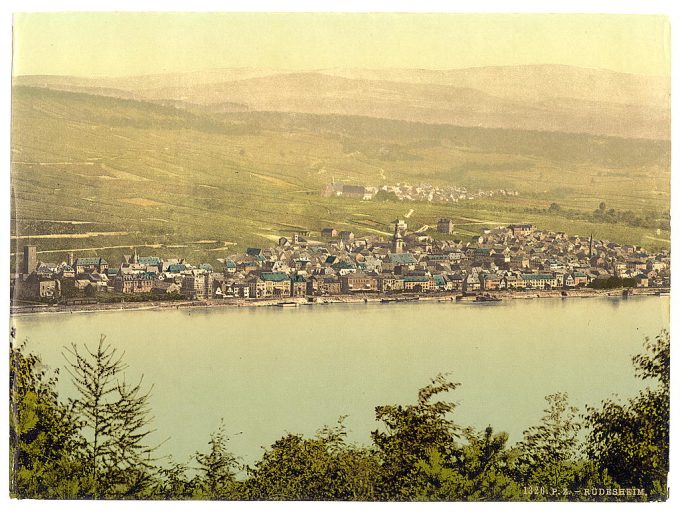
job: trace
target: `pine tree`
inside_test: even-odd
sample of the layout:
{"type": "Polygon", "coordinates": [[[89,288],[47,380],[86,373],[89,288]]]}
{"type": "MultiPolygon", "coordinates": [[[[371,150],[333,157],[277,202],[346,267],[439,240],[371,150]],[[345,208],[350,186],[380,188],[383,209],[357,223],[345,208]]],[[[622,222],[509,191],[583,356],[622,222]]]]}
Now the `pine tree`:
{"type": "Polygon", "coordinates": [[[124,353],[120,354],[106,342],[103,334],[96,349],[92,351],[85,346],[83,351],[73,344],[64,356],[69,365],[68,370],[80,397],[71,400],[71,404],[83,423],[87,442],[87,455],[90,480],[90,496],[94,498],[116,498],[139,496],[146,487],[151,476],[153,447],[147,444],[147,437],[152,431],[149,427],[152,421],[148,404],[150,390],[142,391],[142,378],[135,386],[125,383],[123,373],[129,366],[123,362],[124,353]]]}

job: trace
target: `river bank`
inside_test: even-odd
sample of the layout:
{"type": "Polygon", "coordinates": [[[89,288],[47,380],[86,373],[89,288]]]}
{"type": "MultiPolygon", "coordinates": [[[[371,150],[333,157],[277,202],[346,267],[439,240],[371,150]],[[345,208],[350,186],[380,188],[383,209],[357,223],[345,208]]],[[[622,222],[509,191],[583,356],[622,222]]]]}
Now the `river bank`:
{"type": "MultiPolygon", "coordinates": [[[[475,294],[462,296],[458,292],[449,291],[437,293],[429,293],[423,296],[402,294],[387,295],[374,293],[340,295],[312,297],[250,299],[236,298],[203,300],[197,301],[154,301],[127,303],[96,303],[73,306],[61,305],[12,305],[9,313],[13,316],[41,314],[61,314],[131,310],[135,311],[148,310],[231,307],[239,308],[291,306],[292,307],[322,305],[342,303],[368,303],[420,301],[425,302],[475,302],[475,294]]],[[[669,288],[642,288],[638,289],[616,289],[602,290],[588,289],[519,291],[499,290],[489,292],[492,296],[501,300],[556,298],[566,299],[573,298],[642,296],[665,295],[671,293],[669,288]]],[[[478,292],[479,296],[486,293],[478,292]]]]}

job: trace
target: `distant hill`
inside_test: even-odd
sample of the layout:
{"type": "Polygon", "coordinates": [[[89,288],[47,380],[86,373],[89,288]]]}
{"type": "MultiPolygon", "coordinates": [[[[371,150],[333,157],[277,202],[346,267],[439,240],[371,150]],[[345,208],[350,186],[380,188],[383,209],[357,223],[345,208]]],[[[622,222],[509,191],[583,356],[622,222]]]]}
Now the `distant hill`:
{"type": "Polygon", "coordinates": [[[562,65],[525,65],[523,66],[497,66],[447,70],[401,69],[370,70],[336,69],[321,72],[346,78],[446,85],[471,88],[502,98],[520,99],[530,101],[543,101],[548,99],[561,97],[589,101],[644,105],[668,109],[670,100],[670,80],[666,77],[640,75],[562,65]]]}
{"type": "Polygon", "coordinates": [[[15,77],[14,85],[25,85],[111,96],[169,102],[181,107],[203,106],[216,111],[268,111],[371,116],[378,118],[475,127],[520,129],[610,135],[631,138],[668,139],[670,134],[669,79],[662,77],[652,77],[564,66],[476,67],[460,70],[326,70],[311,72],[285,72],[272,70],[240,69],[122,78],[97,78],[30,76],[15,77]]]}

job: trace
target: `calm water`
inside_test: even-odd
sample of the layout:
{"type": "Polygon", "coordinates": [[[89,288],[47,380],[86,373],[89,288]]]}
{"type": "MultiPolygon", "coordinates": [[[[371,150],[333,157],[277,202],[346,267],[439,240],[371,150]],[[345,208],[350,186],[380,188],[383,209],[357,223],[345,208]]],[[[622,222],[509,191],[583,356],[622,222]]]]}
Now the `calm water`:
{"type": "MultiPolygon", "coordinates": [[[[29,338],[29,348],[41,354],[49,366],[63,366],[62,347],[72,342],[95,346],[101,333],[126,354],[128,381],[135,381],[143,373],[145,383],[154,385],[151,402],[158,439],[170,438],[161,450],[181,462],[196,450],[206,450],[209,435],[224,417],[233,452],[252,463],[266,447],[288,431],[310,435],[325,424],[334,424],[340,415],[349,415],[346,421],[352,441],[369,442],[369,432],[377,427],[373,413],[375,405],[415,403],[417,391],[439,372],[452,372],[452,378],[463,385],[450,397],[460,403],[454,418],[461,424],[507,431],[513,441],[521,438],[522,431],[540,419],[547,394],[566,390],[575,406],[594,405],[615,393],[626,398],[641,388],[633,373],[630,357],[642,350],[643,336],[654,336],[669,324],[669,297],[620,299],[607,298],[518,300],[489,305],[436,303],[373,305],[328,305],[290,309],[262,308],[85,313],[65,315],[24,316],[14,319],[19,339],[29,338]]],[[[64,371],[60,385],[63,395],[73,393],[64,371]]]]}

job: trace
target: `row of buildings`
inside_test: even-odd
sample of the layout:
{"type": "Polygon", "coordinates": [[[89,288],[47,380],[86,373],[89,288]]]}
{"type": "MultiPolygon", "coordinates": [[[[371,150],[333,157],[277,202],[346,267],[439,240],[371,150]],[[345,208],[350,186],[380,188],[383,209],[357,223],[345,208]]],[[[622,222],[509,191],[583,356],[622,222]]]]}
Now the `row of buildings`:
{"type": "MultiPolygon", "coordinates": [[[[100,257],[75,258],[69,254],[67,261],[57,264],[37,261],[35,246],[25,246],[22,272],[15,287],[20,297],[38,299],[51,299],[81,294],[112,292],[125,295],[153,294],[157,296],[179,296],[191,299],[227,298],[280,298],[364,293],[384,293],[487,292],[502,290],[536,290],[577,288],[613,277],[633,279],[637,287],[668,287],[670,283],[670,256],[668,250],[652,254],[641,247],[557,232],[538,230],[529,224],[517,224],[488,230],[471,240],[435,240],[425,233],[409,232],[404,220],[396,220],[390,241],[376,236],[359,237],[348,231],[338,231],[331,227],[322,229],[320,241],[309,241],[309,234],[281,237],[275,247],[251,248],[220,260],[220,267],[216,269],[210,264],[193,265],[183,259],[163,259],[152,256],[126,255],[116,268],[100,257]]],[[[438,225],[440,231],[449,226],[450,220],[440,219],[438,225]]]]}
{"type": "Polygon", "coordinates": [[[405,201],[424,201],[442,203],[451,203],[478,198],[501,196],[518,196],[519,192],[505,189],[487,190],[471,190],[465,187],[452,185],[446,186],[440,186],[424,183],[413,185],[406,183],[399,183],[395,185],[370,186],[343,184],[328,183],[323,192],[324,197],[340,197],[351,198],[369,201],[373,199],[382,191],[389,194],[394,194],[397,199],[405,201]]]}

